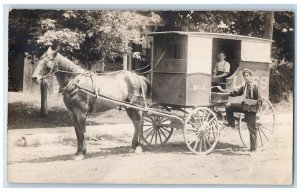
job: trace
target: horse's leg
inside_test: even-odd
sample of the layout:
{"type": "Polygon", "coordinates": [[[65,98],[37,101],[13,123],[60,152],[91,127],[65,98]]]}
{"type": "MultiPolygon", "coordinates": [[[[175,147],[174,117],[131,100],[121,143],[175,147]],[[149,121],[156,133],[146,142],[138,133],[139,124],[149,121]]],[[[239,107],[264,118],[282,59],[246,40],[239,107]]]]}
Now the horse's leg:
{"type": "Polygon", "coordinates": [[[133,108],[129,108],[125,110],[132,121],[134,126],[134,136],[133,134],[132,144],[131,148],[129,152],[135,152],[136,149],[139,144],[139,133],[142,127],[142,112],[141,110],[131,109],[133,108]]]}
{"type": "Polygon", "coordinates": [[[86,147],[85,140],[86,124],[87,108],[87,103],[83,102],[70,102],[69,98],[65,97],[64,100],[66,105],[70,112],[70,116],[71,120],[72,121],[74,126],[77,139],[77,151],[73,156],[71,159],[75,160],[79,160],[83,159],[85,154],[86,154],[86,147]]]}
{"type": "Polygon", "coordinates": [[[72,158],[73,159],[77,160],[81,160],[85,158],[84,157],[86,153],[87,149],[86,148],[85,140],[86,126],[86,118],[87,112],[84,110],[78,110],[74,115],[77,122],[77,126],[75,126],[75,130],[77,138],[77,151],[72,158]]]}
{"type": "Polygon", "coordinates": [[[71,158],[74,158],[80,154],[79,138],[79,127],[77,119],[75,114],[71,111],[70,110],[69,115],[71,120],[74,126],[75,131],[77,140],[77,150],[73,157],[71,158]]]}

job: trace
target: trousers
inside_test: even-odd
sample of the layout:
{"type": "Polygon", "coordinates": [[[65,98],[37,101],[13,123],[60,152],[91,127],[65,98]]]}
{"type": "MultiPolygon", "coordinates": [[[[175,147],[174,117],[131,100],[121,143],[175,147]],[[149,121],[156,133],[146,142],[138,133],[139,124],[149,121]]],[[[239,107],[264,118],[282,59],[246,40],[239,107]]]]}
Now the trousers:
{"type": "Polygon", "coordinates": [[[234,112],[240,112],[245,114],[245,121],[250,134],[250,149],[251,151],[255,151],[257,147],[257,136],[258,130],[256,120],[256,113],[254,112],[243,112],[241,103],[231,103],[230,105],[226,107],[226,113],[227,119],[229,124],[235,124],[234,116],[234,112]]]}

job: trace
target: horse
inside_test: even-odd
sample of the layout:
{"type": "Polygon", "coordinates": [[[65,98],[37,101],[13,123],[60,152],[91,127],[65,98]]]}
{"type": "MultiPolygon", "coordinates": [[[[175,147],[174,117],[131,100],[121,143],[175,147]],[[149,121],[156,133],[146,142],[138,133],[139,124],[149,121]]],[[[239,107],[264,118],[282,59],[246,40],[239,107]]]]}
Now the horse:
{"type": "MultiPolygon", "coordinates": [[[[40,57],[31,78],[36,83],[41,83],[46,78],[50,76],[55,75],[60,86],[59,91],[63,96],[63,100],[66,107],[68,109],[70,118],[74,126],[77,140],[77,150],[71,159],[76,160],[81,160],[85,157],[87,150],[85,142],[86,124],[87,115],[93,112],[103,112],[120,106],[119,102],[110,101],[109,98],[118,101],[130,103],[140,106],[145,104],[145,98],[149,95],[150,83],[148,79],[133,72],[123,70],[100,75],[90,72],[84,69],[59,53],[59,48],[55,49],[50,48],[40,57]]],[[[139,134],[143,124],[142,117],[142,110],[137,108],[124,107],[134,126],[134,132],[131,147],[129,152],[134,152],[139,144],[139,134]]]]}

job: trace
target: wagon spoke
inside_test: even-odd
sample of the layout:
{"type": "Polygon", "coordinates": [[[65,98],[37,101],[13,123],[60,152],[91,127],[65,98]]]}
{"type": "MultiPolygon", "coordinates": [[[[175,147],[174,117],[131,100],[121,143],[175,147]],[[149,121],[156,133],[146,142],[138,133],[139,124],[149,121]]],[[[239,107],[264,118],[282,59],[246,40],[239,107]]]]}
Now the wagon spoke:
{"type": "Polygon", "coordinates": [[[155,144],[157,144],[157,130],[155,130],[155,144]]]}
{"type": "Polygon", "coordinates": [[[153,126],[149,128],[148,128],[145,130],[143,130],[144,133],[150,130],[151,129],[155,128],[153,126]]]}
{"type": "Polygon", "coordinates": [[[258,129],[260,133],[261,132],[265,137],[269,142],[269,140],[267,136],[263,130],[259,127],[258,129]]]}
{"type": "MultiPolygon", "coordinates": [[[[196,150],[196,148],[198,144],[199,141],[197,139],[193,148],[193,150],[196,150]]],[[[200,139],[200,141],[201,141],[201,140],[200,139]]]]}
{"type": "Polygon", "coordinates": [[[209,118],[210,117],[210,113],[208,113],[204,121],[206,122],[209,118]]]}
{"type": "Polygon", "coordinates": [[[263,129],[268,131],[272,133],[274,131],[272,130],[271,130],[266,127],[262,125],[257,126],[259,127],[263,127],[260,129],[264,128],[263,129]]]}
{"type": "Polygon", "coordinates": [[[213,130],[214,127],[215,129],[215,124],[213,124],[208,126],[207,125],[207,130],[213,130]]]}
{"type": "MultiPolygon", "coordinates": [[[[212,146],[207,138],[204,136],[204,137],[206,141],[209,145],[211,148],[212,146]]],[[[208,136],[207,134],[206,136],[208,136]]]]}
{"type": "Polygon", "coordinates": [[[157,130],[159,136],[160,142],[163,143],[162,140],[160,132],[160,129],[157,130]]]}
{"type": "MultiPolygon", "coordinates": [[[[260,130],[258,130],[259,137],[261,142],[262,147],[263,145],[263,143],[260,130]]],[[[256,137],[252,135],[250,135],[253,137],[256,137]]]]}
{"type": "Polygon", "coordinates": [[[202,150],[202,143],[200,138],[200,148],[199,152],[203,151],[202,150]]]}
{"type": "Polygon", "coordinates": [[[147,120],[149,119],[144,118],[144,120],[150,123],[154,122],[151,120],[147,120]]]}
{"type": "Polygon", "coordinates": [[[213,119],[209,120],[208,124],[209,124],[214,120],[216,119],[212,118],[213,119]]]}
{"type": "Polygon", "coordinates": [[[190,147],[192,143],[197,141],[197,139],[189,141],[188,140],[188,145],[190,145],[190,147]]]}
{"type": "Polygon", "coordinates": [[[151,139],[150,138],[150,142],[151,144],[155,135],[155,130],[153,128],[153,133],[151,139]]]}
{"type": "Polygon", "coordinates": [[[158,123],[162,124],[167,121],[170,120],[166,118],[166,119],[163,120],[158,123]]]}
{"type": "Polygon", "coordinates": [[[160,128],[168,132],[169,133],[170,133],[172,132],[167,129],[163,127],[160,128]]]}
{"type": "Polygon", "coordinates": [[[261,116],[262,116],[267,112],[270,107],[269,104],[265,110],[261,112],[261,116]]]}
{"type": "Polygon", "coordinates": [[[161,130],[163,129],[159,129],[165,138],[167,138],[163,131],[161,130]]]}
{"type": "Polygon", "coordinates": [[[217,133],[218,134],[220,132],[216,131],[206,131],[209,133],[217,133]]]}
{"type": "MultiPolygon", "coordinates": [[[[209,135],[207,135],[208,137],[214,141],[217,139],[215,138],[214,138],[209,135]]],[[[214,134],[214,136],[215,136],[215,135],[214,134]]]]}
{"type": "Polygon", "coordinates": [[[201,136],[203,143],[205,152],[206,150],[207,152],[207,146],[206,148],[205,139],[203,135],[202,138],[201,136]]]}
{"type": "MultiPolygon", "coordinates": [[[[152,129],[145,138],[146,139],[156,130],[152,129]]],[[[153,138],[153,135],[152,136],[153,138]]],[[[151,139],[151,141],[152,141],[152,140],[151,139]]],[[[150,141],[150,143],[151,143],[151,142],[150,141]]]]}
{"type": "Polygon", "coordinates": [[[152,126],[153,128],[153,125],[151,124],[143,124],[143,126],[152,126]]]}
{"type": "Polygon", "coordinates": [[[191,131],[194,132],[198,130],[195,128],[186,128],[187,131],[191,131]]]}

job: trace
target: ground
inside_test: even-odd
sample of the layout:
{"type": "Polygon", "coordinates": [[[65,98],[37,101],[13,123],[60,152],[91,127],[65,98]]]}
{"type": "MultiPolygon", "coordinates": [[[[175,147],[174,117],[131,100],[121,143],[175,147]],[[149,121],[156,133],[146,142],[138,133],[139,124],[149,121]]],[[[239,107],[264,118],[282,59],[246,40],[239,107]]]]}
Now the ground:
{"type": "Polygon", "coordinates": [[[293,159],[293,116],[291,102],[277,107],[276,128],[271,141],[268,146],[254,154],[246,152],[243,147],[237,130],[226,128],[222,131],[220,140],[212,153],[202,156],[192,154],[187,148],[184,142],[182,130],[175,130],[169,142],[163,146],[155,147],[144,147],[144,152],[134,153],[129,153],[133,131],[133,127],[123,111],[114,111],[103,114],[99,117],[92,116],[88,121],[87,132],[87,147],[88,151],[85,159],[80,161],[69,160],[76,150],[76,143],[74,129],[67,120],[57,121],[58,117],[65,118],[65,110],[58,107],[60,103],[50,105],[49,119],[39,118],[35,105],[25,111],[23,107],[35,99],[29,98],[21,94],[14,94],[10,93],[8,98],[9,102],[7,161],[8,181],[14,183],[52,183],[117,184],[252,184],[275,185],[288,185],[292,183],[293,159]],[[17,109],[24,113],[25,118],[21,118],[17,109]],[[17,107],[22,105],[22,110],[17,107]],[[54,114],[59,114],[55,119],[54,114]]]}

